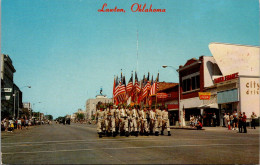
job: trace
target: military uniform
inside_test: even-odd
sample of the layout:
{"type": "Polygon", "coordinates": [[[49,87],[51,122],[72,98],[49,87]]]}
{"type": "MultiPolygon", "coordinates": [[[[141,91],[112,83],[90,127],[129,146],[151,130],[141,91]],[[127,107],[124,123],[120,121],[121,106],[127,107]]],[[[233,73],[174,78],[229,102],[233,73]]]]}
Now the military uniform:
{"type": "Polygon", "coordinates": [[[105,111],[101,110],[97,110],[95,119],[98,120],[97,127],[97,131],[99,135],[100,139],[102,136],[102,132],[105,131],[105,111]]]}
{"type": "Polygon", "coordinates": [[[115,108],[115,129],[117,135],[119,133],[120,121],[120,111],[118,107],[116,110],[115,108]]]}
{"type": "Polygon", "coordinates": [[[109,108],[107,108],[105,112],[105,123],[107,136],[110,136],[112,132],[111,133],[112,129],[111,131],[112,127],[112,110],[109,108]]]}
{"type": "Polygon", "coordinates": [[[161,131],[162,125],[162,111],[160,109],[156,109],[155,112],[157,120],[156,122],[155,131],[155,135],[158,136],[159,135],[159,131],[161,131]]]}
{"type": "Polygon", "coordinates": [[[124,135],[123,134],[125,131],[125,135],[128,136],[129,136],[128,127],[128,121],[127,110],[123,108],[121,108],[120,111],[120,135],[124,135]]]}
{"type": "Polygon", "coordinates": [[[162,112],[162,129],[161,133],[163,136],[163,132],[166,126],[168,132],[168,136],[171,136],[170,131],[169,120],[168,115],[168,111],[164,110],[162,112]]]}
{"type": "Polygon", "coordinates": [[[140,126],[141,130],[140,128],[140,134],[142,135],[144,134],[148,135],[148,130],[149,132],[147,118],[147,114],[146,110],[142,110],[140,111],[139,112],[140,126]]]}
{"type": "Polygon", "coordinates": [[[129,110],[129,117],[130,123],[129,121],[130,125],[130,131],[133,136],[134,133],[137,137],[138,135],[138,130],[137,126],[138,118],[138,113],[136,109],[131,109],[133,110],[129,110]]]}
{"type": "Polygon", "coordinates": [[[155,129],[157,125],[157,120],[155,111],[151,110],[150,111],[149,115],[150,119],[150,125],[149,123],[150,127],[150,134],[152,134],[152,136],[155,131],[155,129]]]}

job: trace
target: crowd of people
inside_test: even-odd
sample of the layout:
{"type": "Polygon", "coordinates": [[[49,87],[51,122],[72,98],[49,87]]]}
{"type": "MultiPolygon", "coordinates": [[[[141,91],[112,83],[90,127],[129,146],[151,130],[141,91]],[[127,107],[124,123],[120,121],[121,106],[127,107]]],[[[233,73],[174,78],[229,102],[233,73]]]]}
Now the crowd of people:
{"type": "MultiPolygon", "coordinates": [[[[4,118],[1,122],[1,131],[12,132],[16,129],[20,129],[20,130],[24,129],[28,129],[29,126],[44,124],[44,121],[39,121],[34,118],[29,118],[26,116],[25,116],[15,119],[12,117],[8,117],[4,118]]],[[[50,121],[47,121],[48,124],[50,124],[50,121]]]]}
{"type": "Polygon", "coordinates": [[[134,136],[143,135],[147,136],[152,135],[159,136],[159,134],[164,136],[164,131],[166,128],[168,132],[168,136],[171,136],[169,123],[168,112],[162,105],[159,109],[147,107],[140,108],[140,105],[130,106],[126,106],[122,105],[118,106],[112,105],[98,107],[95,117],[95,120],[97,120],[97,131],[100,138],[103,136],[112,136],[114,137],[118,135],[127,137],[131,135],[134,136]]]}
{"type": "MultiPolygon", "coordinates": [[[[225,113],[224,116],[224,126],[228,128],[228,130],[237,130],[238,128],[239,133],[247,133],[247,117],[245,113],[246,112],[241,113],[237,113],[237,111],[232,112],[234,113],[225,113]]],[[[255,125],[257,117],[257,116],[253,111],[250,119],[251,121],[251,128],[254,128],[255,130],[255,125]]]]}

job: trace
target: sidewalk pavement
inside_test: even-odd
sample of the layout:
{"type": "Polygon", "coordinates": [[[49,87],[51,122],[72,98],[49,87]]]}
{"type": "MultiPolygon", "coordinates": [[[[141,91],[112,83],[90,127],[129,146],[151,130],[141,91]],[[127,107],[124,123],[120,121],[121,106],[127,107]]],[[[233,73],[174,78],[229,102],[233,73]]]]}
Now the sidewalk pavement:
{"type": "MultiPolygon", "coordinates": [[[[228,128],[220,126],[216,126],[218,127],[203,127],[202,130],[206,131],[210,131],[225,132],[232,132],[237,133],[238,131],[238,129],[234,130],[228,130],[228,128]]],[[[195,128],[193,128],[189,126],[185,126],[181,127],[177,126],[170,126],[171,129],[180,129],[193,130],[197,130],[196,126],[195,128]]],[[[251,127],[247,127],[247,133],[252,134],[259,134],[259,132],[260,128],[258,127],[255,128],[257,129],[251,129],[251,127]]]]}

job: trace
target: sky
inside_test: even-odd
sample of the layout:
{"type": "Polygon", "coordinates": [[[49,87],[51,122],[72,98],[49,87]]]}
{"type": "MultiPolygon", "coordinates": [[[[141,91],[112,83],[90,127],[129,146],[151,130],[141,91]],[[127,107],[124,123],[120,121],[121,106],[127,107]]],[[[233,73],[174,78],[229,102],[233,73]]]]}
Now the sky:
{"type": "Polygon", "coordinates": [[[36,0],[1,0],[1,53],[9,55],[15,68],[14,81],[21,89],[23,93],[23,101],[34,103],[33,111],[40,111],[46,114],[50,114],[56,117],[74,113],[80,108],[85,109],[86,99],[95,98],[102,86],[104,94],[112,98],[114,76],[120,75],[121,69],[128,82],[132,71],[137,71],[139,80],[149,72],[155,76],[160,72],[160,81],[171,82],[178,82],[177,72],[171,68],[162,68],[162,65],[168,65],[177,68],[191,58],[198,58],[203,55],[212,56],[208,47],[209,43],[217,42],[259,46],[259,0],[151,0],[142,1],[120,0],[36,0]],[[131,7],[134,3],[145,4],[148,9],[152,3],[152,9],[166,9],[166,13],[153,13],[131,12],[131,7]],[[107,3],[107,8],[124,8],[126,13],[102,13],[97,11],[103,7],[103,3],[107,3]],[[137,30],[138,32],[138,58],[137,55],[137,30]],[[31,88],[21,88],[29,84],[31,88]]]}

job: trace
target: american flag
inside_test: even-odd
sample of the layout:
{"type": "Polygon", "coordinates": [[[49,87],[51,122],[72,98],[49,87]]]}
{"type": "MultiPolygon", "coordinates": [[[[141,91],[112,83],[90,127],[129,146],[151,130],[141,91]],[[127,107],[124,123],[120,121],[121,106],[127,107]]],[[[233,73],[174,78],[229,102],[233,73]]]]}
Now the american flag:
{"type": "Polygon", "coordinates": [[[149,71],[148,74],[147,79],[145,79],[144,83],[143,87],[144,86],[142,95],[142,99],[144,99],[149,93],[151,86],[149,79],[149,71]]]}
{"type": "Polygon", "coordinates": [[[114,81],[114,87],[113,92],[114,102],[117,106],[118,105],[118,101],[117,97],[120,86],[118,80],[118,75],[114,81]]]}
{"type": "Polygon", "coordinates": [[[140,93],[141,89],[140,85],[138,81],[137,73],[135,71],[135,82],[134,86],[135,90],[135,93],[140,93]]]}
{"type": "Polygon", "coordinates": [[[132,74],[127,86],[126,85],[126,90],[129,95],[130,95],[133,88],[133,74],[132,74]]]}
{"type": "Polygon", "coordinates": [[[126,99],[126,89],[125,76],[124,76],[121,81],[119,86],[120,86],[118,91],[117,98],[119,103],[124,102],[126,99]]]}
{"type": "Polygon", "coordinates": [[[159,89],[159,72],[158,72],[156,80],[156,94],[159,89]]]}
{"type": "Polygon", "coordinates": [[[151,84],[151,88],[149,96],[153,96],[156,95],[156,91],[157,87],[156,82],[157,81],[153,82],[153,75],[152,77],[151,84]]]}

